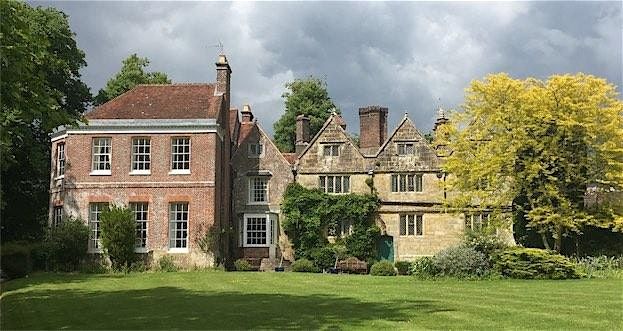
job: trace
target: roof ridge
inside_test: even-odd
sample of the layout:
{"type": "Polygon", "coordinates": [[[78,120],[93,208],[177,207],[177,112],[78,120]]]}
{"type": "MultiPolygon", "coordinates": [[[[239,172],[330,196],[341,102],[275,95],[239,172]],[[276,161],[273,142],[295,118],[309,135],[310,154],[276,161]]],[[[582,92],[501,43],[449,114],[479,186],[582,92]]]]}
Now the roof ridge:
{"type": "Polygon", "coordinates": [[[178,82],[176,83],[172,83],[156,84],[150,83],[152,84],[138,84],[135,86],[154,86],[158,87],[175,86],[212,86],[216,84],[214,83],[204,83],[182,82],[178,82]]]}

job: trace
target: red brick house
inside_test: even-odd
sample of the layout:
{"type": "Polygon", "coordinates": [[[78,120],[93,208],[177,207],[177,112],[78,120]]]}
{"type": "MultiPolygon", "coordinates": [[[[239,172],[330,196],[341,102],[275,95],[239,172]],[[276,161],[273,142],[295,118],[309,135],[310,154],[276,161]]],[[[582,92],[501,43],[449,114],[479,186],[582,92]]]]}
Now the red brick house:
{"type": "MultiPolygon", "coordinates": [[[[89,251],[95,253],[102,251],[99,239],[99,215],[106,206],[113,204],[130,206],[135,212],[139,238],[136,244],[136,252],[149,252],[156,259],[164,254],[171,254],[181,263],[189,265],[211,264],[216,256],[205,256],[199,249],[196,241],[210,229],[218,231],[229,228],[230,210],[230,158],[231,154],[230,109],[230,83],[231,69],[225,56],[221,55],[216,64],[216,84],[198,84],[140,85],[89,112],[86,116],[88,123],[73,127],[60,127],[51,136],[52,152],[50,218],[54,224],[69,216],[84,219],[91,229],[89,251]]],[[[217,252],[222,255],[228,252],[217,252]]]]}

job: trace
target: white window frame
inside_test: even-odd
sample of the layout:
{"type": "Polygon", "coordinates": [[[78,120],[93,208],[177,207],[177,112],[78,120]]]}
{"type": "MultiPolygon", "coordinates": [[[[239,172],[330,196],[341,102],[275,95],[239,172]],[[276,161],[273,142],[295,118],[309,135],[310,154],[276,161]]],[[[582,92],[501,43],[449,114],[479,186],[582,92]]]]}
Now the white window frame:
{"type": "Polygon", "coordinates": [[[248,184],[248,190],[249,194],[248,199],[248,204],[253,205],[264,205],[269,204],[269,189],[270,177],[266,176],[253,176],[249,177],[248,184]],[[261,180],[265,181],[265,187],[264,192],[265,200],[263,201],[257,201],[254,199],[256,190],[255,185],[254,186],[256,180],[261,180]]]}
{"type": "Polygon", "coordinates": [[[151,174],[151,137],[132,137],[131,156],[131,164],[130,175],[147,175],[151,174]],[[144,149],[141,153],[139,150],[141,147],[144,149]],[[138,159],[142,157],[142,161],[138,159]],[[142,167],[144,169],[138,169],[142,167]]]}
{"type": "Polygon", "coordinates": [[[336,157],[340,156],[340,149],[341,144],[323,144],[322,153],[323,157],[336,157]]]}
{"type": "MultiPolygon", "coordinates": [[[[271,243],[274,243],[273,236],[272,232],[274,231],[276,227],[272,217],[270,217],[270,214],[245,214],[244,216],[242,232],[243,232],[243,238],[242,247],[270,247],[271,243]],[[265,244],[257,244],[247,243],[248,239],[248,231],[249,219],[257,220],[258,219],[264,219],[265,225],[265,231],[266,235],[265,240],[265,244]]],[[[259,232],[256,228],[254,232],[259,232]]]]}
{"type": "Polygon", "coordinates": [[[347,194],[351,193],[351,186],[350,175],[320,175],[318,180],[320,190],[326,193],[331,194],[347,194]],[[347,185],[348,190],[344,190],[347,185]]]}
{"type": "Polygon", "coordinates": [[[404,214],[399,214],[399,229],[398,233],[400,237],[423,237],[425,232],[424,231],[424,219],[423,214],[419,213],[406,213],[404,214]]]}
{"type": "Polygon", "coordinates": [[[105,202],[96,202],[89,204],[89,236],[89,252],[100,253],[103,251],[101,245],[101,241],[100,237],[101,233],[100,224],[100,219],[102,211],[108,209],[109,204],[105,202]]]}
{"type": "Polygon", "coordinates": [[[65,173],[66,161],[66,146],[64,142],[61,142],[57,144],[56,165],[56,175],[57,173],[56,179],[59,179],[64,178],[65,173]]]}
{"type": "Polygon", "coordinates": [[[134,216],[136,224],[136,233],[135,252],[143,253],[148,251],[149,231],[149,202],[130,202],[130,207],[134,213],[134,216]]]}
{"type": "Polygon", "coordinates": [[[402,156],[415,155],[415,143],[411,142],[398,142],[400,143],[396,143],[397,155],[402,156]],[[409,149],[411,150],[409,152],[408,148],[409,149]]]}
{"type": "Polygon", "coordinates": [[[90,175],[111,175],[112,163],[112,137],[93,137],[91,146],[92,164],[91,171],[90,175]],[[102,148],[104,148],[104,152],[100,152],[102,148]],[[104,161],[102,161],[102,156],[104,157],[104,161]],[[103,146],[101,142],[105,142],[103,146]],[[101,165],[103,165],[103,169],[101,169],[101,165]]]}
{"type": "Polygon", "coordinates": [[[390,180],[390,191],[393,193],[423,193],[423,174],[392,174],[390,180]]]}
{"type": "Polygon", "coordinates": [[[264,156],[265,148],[264,144],[260,143],[251,143],[249,144],[248,145],[248,157],[251,158],[260,158],[264,156]],[[259,148],[259,152],[258,154],[258,150],[259,148]]]}
{"type": "Polygon", "coordinates": [[[169,174],[175,175],[179,175],[190,174],[191,172],[192,148],[191,138],[186,136],[181,136],[177,137],[172,137],[170,147],[170,170],[169,174]],[[178,163],[186,163],[186,161],[175,161],[175,155],[179,155],[182,156],[187,154],[184,152],[180,153],[178,152],[174,152],[174,147],[182,147],[187,145],[185,144],[174,143],[180,140],[187,140],[188,142],[187,146],[188,146],[188,169],[181,168],[183,169],[176,168],[174,165],[178,163]]]}
{"type": "Polygon", "coordinates": [[[189,242],[190,207],[188,202],[169,202],[168,233],[168,252],[173,253],[184,253],[188,252],[189,242]],[[185,228],[177,229],[177,223],[186,224],[185,228]],[[178,232],[185,233],[185,237],[178,238],[177,236],[178,232]],[[183,243],[183,247],[177,247],[177,242],[178,240],[183,243]],[[178,213],[181,213],[182,219],[178,221],[178,213]],[[183,218],[185,212],[186,219],[183,218]],[[180,209],[177,207],[183,207],[180,209]],[[175,242],[175,245],[171,244],[175,242]]]}
{"type": "Polygon", "coordinates": [[[55,206],[53,210],[53,227],[57,227],[62,224],[63,220],[63,216],[64,210],[63,212],[63,207],[62,205],[60,206],[55,206]]]}

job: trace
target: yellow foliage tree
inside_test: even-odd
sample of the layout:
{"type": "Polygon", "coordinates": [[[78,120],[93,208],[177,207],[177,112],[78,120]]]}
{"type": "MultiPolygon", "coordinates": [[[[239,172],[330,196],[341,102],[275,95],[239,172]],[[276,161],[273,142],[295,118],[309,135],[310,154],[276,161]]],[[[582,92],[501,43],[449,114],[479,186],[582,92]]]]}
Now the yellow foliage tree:
{"type": "Polygon", "coordinates": [[[615,86],[600,78],[584,74],[552,76],[546,81],[531,78],[523,80],[514,79],[503,73],[490,75],[479,81],[473,81],[467,89],[463,111],[452,114],[450,122],[438,128],[435,139],[437,144],[446,145],[450,153],[443,169],[451,175],[446,183],[448,189],[457,193],[450,203],[458,207],[485,206],[501,213],[510,209],[526,217],[529,226],[541,233],[547,248],[546,235],[551,234],[555,240],[554,248],[560,250],[562,236],[572,232],[579,233],[585,224],[623,230],[623,205],[618,203],[586,204],[585,197],[588,190],[600,192],[621,191],[623,187],[623,104],[618,97],[615,86]]]}

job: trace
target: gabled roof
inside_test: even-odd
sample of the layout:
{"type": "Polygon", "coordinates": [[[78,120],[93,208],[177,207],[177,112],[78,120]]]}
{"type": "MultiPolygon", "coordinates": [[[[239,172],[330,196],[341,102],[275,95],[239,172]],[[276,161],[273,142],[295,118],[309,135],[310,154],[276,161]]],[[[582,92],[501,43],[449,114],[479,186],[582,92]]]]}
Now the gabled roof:
{"type": "Polygon", "coordinates": [[[301,152],[298,158],[299,160],[303,157],[311,147],[319,138],[331,122],[335,121],[340,131],[355,148],[354,148],[359,154],[362,158],[366,158],[361,152],[348,133],[344,129],[342,126],[345,125],[345,122],[341,116],[333,112],[331,115],[325,122],[321,128],[309,143],[305,149],[301,152]]]}
{"type": "MultiPolygon", "coordinates": [[[[260,135],[264,136],[269,143],[282,157],[285,162],[289,164],[294,164],[291,159],[292,158],[289,154],[294,154],[294,161],[296,161],[296,153],[281,153],[278,148],[274,143],[271,138],[263,129],[260,124],[256,121],[249,122],[244,122],[240,124],[239,138],[237,142],[237,147],[243,144],[253,131],[256,127],[260,135]]],[[[237,148],[235,152],[232,156],[232,159],[240,152],[240,148],[237,148]]]]}
{"type": "Polygon", "coordinates": [[[139,85],[98,107],[85,115],[87,119],[203,119],[210,118],[217,119],[222,103],[222,95],[214,95],[214,84],[199,84],[185,83],[183,84],[139,85]]]}
{"type": "Polygon", "coordinates": [[[406,113],[405,115],[401,121],[397,126],[392,133],[386,140],[373,157],[378,157],[380,154],[386,147],[400,129],[401,127],[407,123],[411,124],[416,131],[417,133],[424,142],[429,148],[433,149],[432,147],[417,128],[413,122],[410,119],[406,113]]]}
{"type": "Polygon", "coordinates": [[[233,143],[237,144],[237,141],[240,128],[240,123],[238,113],[238,109],[234,108],[231,108],[229,112],[229,120],[230,138],[233,143]]]}

